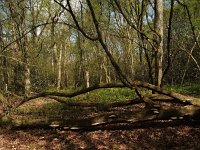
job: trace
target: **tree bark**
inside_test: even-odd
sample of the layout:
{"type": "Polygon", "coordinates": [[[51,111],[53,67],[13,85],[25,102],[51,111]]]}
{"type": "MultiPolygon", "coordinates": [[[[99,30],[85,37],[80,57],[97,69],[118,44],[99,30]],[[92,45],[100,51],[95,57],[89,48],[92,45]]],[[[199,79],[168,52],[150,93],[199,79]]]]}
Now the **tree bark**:
{"type": "MultiPolygon", "coordinates": [[[[31,88],[30,72],[29,59],[28,49],[27,44],[28,42],[26,34],[23,39],[22,51],[23,55],[24,71],[24,90],[25,96],[28,96],[26,97],[30,96],[31,88]]],[[[22,9],[21,7],[22,11],[22,34],[23,36],[26,32],[26,24],[25,20],[26,22],[25,11],[25,1],[23,1],[22,4],[22,9]]]]}
{"type": "MultiPolygon", "coordinates": [[[[0,89],[3,90],[3,93],[6,93],[8,89],[8,81],[9,83],[8,79],[9,81],[8,72],[8,67],[7,69],[8,65],[8,62],[6,56],[7,58],[7,52],[2,52],[3,55],[0,57],[0,60],[1,64],[0,69],[2,73],[1,75],[0,73],[0,75],[2,78],[2,82],[0,84],[1,84],[1,88],[0,89]]],[[[3,40],[3,36],[2,38],[3,34],[3,27],[1,22],[1,18],[0,20],[0,46],[1,44],[0,49],[0,51],[2,51],[4,43],[3,40]]]]}
{"type": "MultiPolygon", "coordinates": [[[[56,92],[48,92],[40,93],[34,96],[23,99],[16,107],[18,107],[25,103],[26,102],[31,101],[29,100],[35,99],[41,97],[45,97],[54,96],[70,98],[86,93],[90,92],[91,91],[103,88],[130,88],[122,84],[118,83],[112,83],[108,84],[104,84],[91,86],[87,88],[70,93],[56,92]]],[[[191,104],[196,106],[200,106],[200,99],[198,98],[187,96],[174,92],[166,90],[163,89],[157,86],[144,82],[139,81],[135,81],[131,83],[133,87],[134,86],[140,87],[155,91],[161,94],[171,97],[171,98],[176,100],[180,102],[180,103],[191,104]]]]}
{"type": "Polygon", "coordinates": [[[19,21],[18,16],[14,15],[18,12],[16,10],[18,6],[17,6],[12,2],[7,2],[8,7],[11,14],[12,33],[14,43],[13,45],[13,49],[12,54],[14,58],[16,58],[17,61],[16,64],[13,65],[13,74],[14,91],[16,94],[21,95],[24,93],[23,80],[23,70],[21,61],[22,57],[22,52],[20,50],[20,43],[17,37],[21,34],[18,31],[17,33],[17,28],[19,25],[19,21]]]}
{"type": "Polygon", "coordinates": [[[155,33],[154,37],[155,43],[154,41],[155,59],[155,85],[159,86],[159,87],[161,86],[163,71],[162,73],[163,65],[162,67],[163,57],[163,0],[155,0],[155,12],[154,27],[155,33]]]}
{"type": "Polygon", "coordinates": [[[16,64],[14,66],[14,89],[15,93],[20,95],[24,94],[27,96],[31,95],[30,94],[30,90],[31,86],[30,77],[29,59],[27,45],[28,39],[27,41],[26,28],[26,24],[25,20],[26,10],[25,1],[21,1],[21,3],[16,3],[9,1],[11,2],[7,2],[11,14],[12,22],[12,28],[14,45],[13,48],[13,54],[14,56],[17,60],[16,64]],[[20,15],[15,15],[18,14],[20,15]]]}
{"type": "MultiPolygon", "coordinates": [[[[58,117],[53,118],[49,118],[42,116],[45,118],[39,117],[41,118],[33,118],[31,119],[23,116],[18,118],[12,118],[12,116],[11,116],[3,120],[6,120],[6,122],[2,122],[2,120],[0,120],[1,124],[11,125],[11,128],[29,127],[44,127],[61,128],[67,130],[77,130],[81,129],[83,130],[88,129],[86,130],[94,129],[98,126],[100,130],[101,129],[106,126],[110,125],[114,125],[118,126],[122,123],[128,125],[138,123],[142,124],[146,122],[150,122],[162,120],[171,121],[176,121],[178,120],[183,123],[184,121],[189,120],[189,122],[191,122],[195,121],[199,122],[200,112],[200,107],[197,107],[189,106],[181,108],[177,107],[173,107],[164,106],[166,107],[155,108],[151,108],[145,107],[145,108],[133,111],[128,111],[130,110],[124,111],[114,111],[108,112],[104,111],[103,113],[99,114],[93,115],[90,117],[86,117],[86,118],[81,116],[78,118],[69,118],[67,119],[58,117]],[[11,124],[8,123],[11,122],[11,124]]],[[[158,126],[159,122],[157,122],[158,126]]]]}
{"type": "Polygon", "coordinates": [[[58,62],[57,66],[58,64],[57,68],[58,66],[57,77],[57,90],[60,90],[61,88],[62,74],[62,61],[63,49],[62,51],[63,47],[62,49],[61,47],[59,56],[58,61],[58,62]]]}
{"type": "Polygon", "coordinates": [[[167,65],[163,73],[162,80],[163,83],[164,78],[168,72],[171,66],[170,66],[172,62],[172,60],[171,56],[172,58],[171,54],[172,56],[171,49],[171,42],[172,36],[171,38],[172,23],[174,11],[174,0],[171,0],[170,14],[169,17],[168,29],[167,34],[168,34],[167,37],[167,49],[166,47],[167,53],[167,65]]]}

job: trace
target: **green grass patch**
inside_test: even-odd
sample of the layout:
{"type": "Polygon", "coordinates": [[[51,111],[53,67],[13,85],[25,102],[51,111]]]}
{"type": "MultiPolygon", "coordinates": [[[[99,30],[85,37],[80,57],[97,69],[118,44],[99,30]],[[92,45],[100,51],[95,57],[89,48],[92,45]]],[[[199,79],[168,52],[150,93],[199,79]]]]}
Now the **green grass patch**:
{"type": "Polygon", "coordinates": [[[86,102],[91,102],[104,103],[108,103],[116,101],[121,101],[134,98],[135,96],[135,92],[132,90],[125,88],[114,88],[110,89],[101,89],[93,91],[90,92],[82,95],[77,96],[71,99],[75,100],[73,101],[86,102]]]}
{"type": "MultiPolygon", "coordinates": [[[[65,114],[69,114],[76,117],[76,113],[80,114],[83,108],[76,106],[78,107],[67,107],[63,104],[55,101],[46,102],[46,100],[42,98],[38,100],[43,102],[38,103],[34,103],[39,101],[37,100],[33,100],[33,102],[28,102],[31,104],[27,104],[21,107],[20,107],[14,111],[14,114],[22,115],[22,116],[26,115],[37,116],[49,116],[47,117],[56,116],[61,116],[65,114]]],[[[67,102],[74,102],[93,103],[104,103],[102,104],[118,101],[122,101],[132,99],[136,96],[134,91],[127,88],[114,88],[110,89],[100,89],[96,90],[71,98],[61,98],[67,102]]],[[[70,89],[66,90],[61,92],[69,93],[74,92],[70,89]]]]}
{"type": "MultiPolygon", "coordinates": [[[[99,89],[83,94],[77,96],[69,99],[69,100],[73,101],[84,102],[90,102],[107,103],[117,101],[125,100],[134,98],[135,96],[135,91],[127,88],[112,88],[108,89],[99,89]]],[[[68,88],[70,89],[65,89],[58,92],[67,93],[71,93],[77,90],[76,88],[76,90],[73,88],[68,88]]],[[[48,89],[47,92],[54,92],[57,90],[55,89],[48,89]]]]}
{"type": "Polygon", "coordinates": [[[180,85],[166,86],[165,88],[172,90],[172,91],[187,95],[195,96],[200,97],[200,84],[189,84],[185,85],[180,85]]]}

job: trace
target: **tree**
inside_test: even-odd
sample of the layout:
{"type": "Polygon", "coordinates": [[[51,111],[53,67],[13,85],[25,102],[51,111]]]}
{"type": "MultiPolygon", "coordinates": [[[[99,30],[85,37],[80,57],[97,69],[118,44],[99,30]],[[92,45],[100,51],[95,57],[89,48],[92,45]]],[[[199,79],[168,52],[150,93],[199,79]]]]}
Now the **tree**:
{"type": "Polygon", "coordinates": [[[20,13],[23,11],[21,10],[19,6],[19,3],[7,2],[7,4],[9,8],[11,16],[12,24],[13,42],[14,40],[13,51],[13,55],[17,60],[16,64],[14,66],[14,89],[16,94],[22,94],[24,93],[23,78],[22,71],[23,73],[22,55],[22,47],[24,50],[24,45],[22,44],[26,44],[22,41],[23,39],[18,40],[17,36],[18,37],[20,37],[23,33],[22,28],[24,31],[24,22],[22,26],[22,22],[24,21],[24,15],[20,13]],[[18,30],[18,27],[22,27],[20,28],[18,30]],[[21,16],[19,15],[23,15],[21,16]]]}
{"type": "Polygon", "coordinates": [[[155,33],[154,37],[155,37],[154,41],[155,59],[155,85],[160,86],[161,86],[162,79],[163,73],[163,69],[162,65],[163,61],[163,28],[164,30],[163,23],[163,0],[155,0],[155,12],[154,27],[155,33]]]}
{"type": "MultiPolygon", "coordinates": [[[[196,65],[198,64],[199,53],[195,47],[192,51],[189,47],[198,45],[197,31],[193,29],[193,22],[190,15],[188,15],[189,20],[183,25],[175,19],[179,18],[182,22],[186,20],[184,13],[189,14],[185,5],[179,2],[175,3],[171,2],[174,6],[170,8],[163,6],[163,0],[150,1],[146,0],[131,0],[127,1],[109,0],[98,1],[82,0],[74,2],[69,0],[65,1],[54,0],[54,2],[46,0],[44,1],[26,1],[6,2],[9,12],[7,15],[10,19],[12,24],[6,28],[5,23],[2,25],[4,32],[12,36],[7,36],[10,41],[6,40],[2,37],[4,43],[9,45],[2,47],[2,51],[6,52],[4,55],[6,59],[2,61],[1,68],[5,66],[8,70],[4,72],[8,74],[8,83],[15,86],[15,93],[19,95],[23,94],[29,97],[21,100],[17,106],[21,105],[29,100],[41,97],[47,97],[70,106],[77,106],[90,107],[99,106],[99,104],[68,103],[61,98],[69,98],[101,88],[127,88],[134,89],[138,97],[135,101],[128,101],[113,103],[105,106],[105,108],[140,103],[145,103],[145,108],[139,114],[121,122],[132,122],[147,119],[163,119],[163,117],[154,113],[153,109],[161,114],[170,109],[163,110],[162,106],[156,106],[154,100],[163,101],[170,98],[170,102],[177,102],[184,105],[191,104],[197,114],[199,110],[199,99],[182,95],[161,88],[164,74],[168,84],[170,81],[168,72],[173,72],[173,78],[177,79],[182,76],[180,72],[174,72],[177,67],[179,69],[184,66],[179,62],[192,58],[196,65]],[[156,95],[145,95],[140,92],[140,88],[143,88],[160,93],[156,95]],[[65,83],[72,89],[76,88],[76,92],[67,93],[60,90],[65,83]],[[30,90],[30,80],[33,83],[32,90],[39,93],[33,96],[29,96],[30,90]],[[186,11],[178,15],[178,5],[184,6],[186,11]],[[171,29],[164,27],[171,21],[171,29]],[[9,56],[16,57],[16,61],[9,60],[9,56]],[[168,13],[174,8],[176,15],[168,13]],[[186,41],[191,39],[195,40],[192,44],[186,41]],[[164,68],[171,68],[166,71],[168,73],[163,73],[164,68]],[[163,21],[163,12],[167,17],[163,21]],[[167,38],[164,33],[169,33],[167,38]],[[52,92],[44,92],[49,89],[52,92]],[[162,100],[157,97],[164,97],[162,100]],[[168,42],[163,42],[168,38],[168,42]],[[198,55],[194,57],[194,52],[198,55]],[[179,38],[183,44],[180,44],[179,38]],[[168,66],[165,65],[168,60],[168,66]],[[12,84],[12,77],[14,79],[12,84]],[[136,81],[138,79],[143,81],[136,81]]],[[[184,117],[188,114],[181,110],[176,110],[178,113],[176,117],[184,117]]],[[[109,116],[103,118],[110,123],[109,116]]],[[[115,121],[120,123],[121,120],[111,120],[112,124],[115,121]]],[[[6,79],[7,75],[1,75],[6,79]]],[[[193,68],[188,67],[192,72],[193,68]]],[[[193,73],[190,78],[194,76],[193,73]]]]}
{"type": "MultiPolygon", "coordinates": [[[[169,71],[166,76],[165,80],[173,84],[177,84],[189,82],[193,82],[193,81],[197,82],[199,81],[198,77],[199,63],[197,57],[199,56],[197,51],[198,43],[198,20],[197,20],[193,18],[198,18],[199,14],[195,6],[198,6],[199,4],[196,0],[192,0],[194,1],[187,2],[182,5],[178,3],[173,4],[172,1],[171,4],[174,5],[173,11],[173,15],[171,15],[170,14],[169,10],[165,10],[165,14],[166,18],[169,16],[171,16],[171,27],[170,32],[171,36],[167,38],[170,40],[170,52],[166,55],[164,55],[164,65],[165,67],[167,63],[168,64],[165,60],[169,59],[170,65],[166,68],[170,68],[169,71]],[[192,75],[193,76],[192,80],[190,80],[192,75]],[[191,28],[195,26],[195,28],[191,28]],[[192,55],[194,56],[192,59],[192,55]]],[[[169,44],[166,43],[165,45],[169,46],[169,44]]],[[[165,26],[169,26],[167,25],[165,24],[165,26]]],[[[165,28],[165,32],[167,32],[166,30],[165,28]]],[[[167,21],[164,22],[167,23],[167,21]]]]}
{"type": "MultiPolygon", "coordinates": [[[[8,88],[8,66],[7,57],[6,59],[7,54],[5,51],[2,56],[0,58],[1,58],[0,60],[2,68],[0,69],[2,73],[1,75],[2,81],[1,86],[2,84],[2,88],[1,89],[4,93],[7,92],[8,88]]],[[[3,40],[3,27],[0,19],[0,42],[1,48],[0,46],[0,51],[2,51],[4,43],[3,40]]]]}
{"type": "Polygon", "coordinates": [[[21,26],[22,26],[21,28],[22,36],[24,36],[24,37],[20,43],[21,43],[22,56],[22,60],[24,64],[23,73],[24,71],[24,94],[27,96],[29,96],[31,91],[31,87],[30,74],[29,57],[28,49],[27,44],[28,43],[27,36],[23,34],[27,33],[26,32],[26,16],[25,18],[26,8],[25,10],[26,2],[24,1],[23,0],[19,6],[21,10],[21,26]]]}

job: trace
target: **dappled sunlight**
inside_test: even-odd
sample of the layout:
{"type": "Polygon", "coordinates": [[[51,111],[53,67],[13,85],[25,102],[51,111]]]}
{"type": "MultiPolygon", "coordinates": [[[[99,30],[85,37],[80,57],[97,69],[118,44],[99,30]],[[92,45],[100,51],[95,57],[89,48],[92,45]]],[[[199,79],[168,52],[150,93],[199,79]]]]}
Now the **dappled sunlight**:
{"type": "Polygon", "coordinates": [[[48,149],[52,150],[63,149],[108,149],[119,149],[123,150],[140,149],[158,149],[162,148],[171,149],[171,148],[176,149],[187,149],[194,148],[198,149],[200,146],[196,139],[199,139],[200,131],[199,127],[194,128],[187,126],[181,126],[177,127],[168,127],[164,129],[162,128],[148,128],[128,130],[118,130],[114,131],[106,130],[102,130],[89,132],[81,131],[78,132],[74,131],[50,130],[35,129],[31,130],[7,131],[0,135],[0,147],[2,147],[6,150],[13,148],[20,149],[48,149]]]}
{"type": "Polygon", "coordinates": [[[200,149],[200,37],[200,5],[199,0],[101,0],[13,0],[0,0],[0,11],[0,150],[77,150],[81,149],[96,150],[115,150],[200,149]]]}

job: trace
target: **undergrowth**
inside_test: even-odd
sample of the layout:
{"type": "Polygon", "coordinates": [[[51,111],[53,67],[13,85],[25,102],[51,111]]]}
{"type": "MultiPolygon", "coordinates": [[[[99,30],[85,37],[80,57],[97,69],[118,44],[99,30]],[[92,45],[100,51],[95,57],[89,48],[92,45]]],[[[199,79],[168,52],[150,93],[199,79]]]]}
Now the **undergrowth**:
{"type": "Polygon", "coordinates": [[[200,84],[188,84],[184,85],[174,85],[170,86],[168,85],[163,88],[166,88],[172,90],[172,91],[187,95],[193,96],[200,97],[200,84]]]}
{"type": "MultiPolygon", "coordinates": [[[[67,102],[74,102],[103,103],[103,104],[117,101],[121,101],[133,99],[137,96],[136,95],[134,91],[127,88],[113,88],[111,89],[101,89],[92,91],[88,93],[77,96],[73,98],[62,98],[67,102]]],[[[39,99],[42,103],[40,104],[32,105],[27,104],[19,108],[14,112],[17,114],[23,115],[44,116],[61,116],[64,114],[70,114],[74,116],[77,112],[79,115],[83,108],[79,107],[67,107],[63,104],[53,101],[49,101],[48,103],[44,103],[46,100],[42,98],[39,99]]],[[[165,89],[172,90],[172,91],[181,93],[186,95],[190,95],[200,97],[200,85],[196,84],[192,84],[188,85],[182,86],[177,85],[171,86],[164,86],[165,89]]],[[[73,89],[69,89],[65,90],[62,90],[62,92],[69,93],[73,92],[73,89]]],[[[142,89],[141,91],[143,95],[144,94],[148,92],[147,91],[142,89]]],[[[34,101],[38,101],[38,99],[37,100],[32,100],[34,101]]],[[[52,88],[51,91],[53,91],[52,88]]]]}
{"type": "MultiPolygon", "coordinates": [[[[133,99],[136,97],[134,91],[126,88],[121,89],[119,88],[114,88],[110,89],[101,89],[92,91],[88,93],[84,94],[71,98],[62,98],[62,100],[64,100],[67,102],[74,102],[93,103],[101,103],[106,104],[104,103],[109,103],[117,101],[121,101],[133,99]]],[[[23,105],[25,106],[19,107],[16,111],[15,109],[15,113],[22,115],[27,115],[42,116],[46,115],[47,116],[61,116],[64,114],[70,114],[75,115],[75,113],[81,114],[80,113],[82,110],[82,108],[77,106],[78,107],[66,107],[64,104],[53,101],[49,101],[48,103],[43,103],[34,105],[28,104],[23,105]]],[[[39,100],[44,102],[47,101],[43,98],[39,98],[41,99],[33,100],[32,101],[33,103],[39,100]]],[[[67,89],[67,90],[64,91],[64,90],[61,92],[70,93],[73,91],[71,89],[67,89]]],[[[53,92],[53,90],[50,91],[53,92]]],[[[27,102],[30,103],[32,102],[27,102]]]]}

